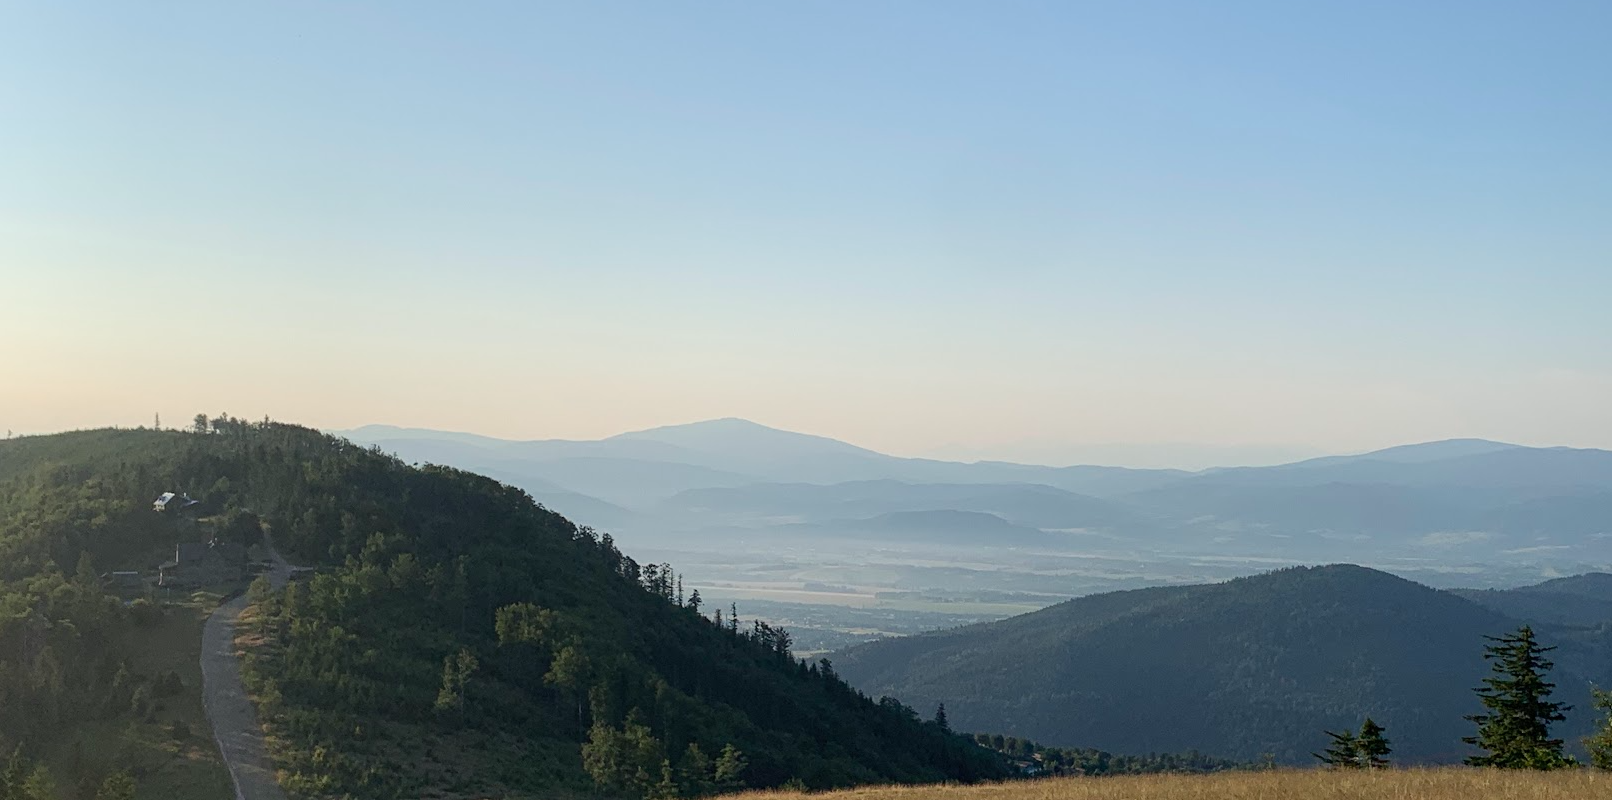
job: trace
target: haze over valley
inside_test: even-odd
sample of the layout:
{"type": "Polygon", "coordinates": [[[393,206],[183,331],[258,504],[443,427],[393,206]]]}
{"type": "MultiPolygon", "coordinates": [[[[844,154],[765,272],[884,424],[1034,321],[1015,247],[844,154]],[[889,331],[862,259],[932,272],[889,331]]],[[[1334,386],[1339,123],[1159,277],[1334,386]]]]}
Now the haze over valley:
{"type": "Polygon", "coordinates": [[[1097,592],[1223,580],[1291,564],[1358,563],[1439,587],[1505,588],[1563,575],[1612,569],[1612,452],[1592,449],[1536,448],[1472,439],[1413,444],[1357,455],[1324,457],[1274,466],[1184,470],[944,461],[893,457],[831,439],[794,433],[730,418],[623,434],[599,440],[510,441],[468,434],[374,425],[339,433],[412,462],[445,464],[479,472],[527,490],[538,501],[580,523],[610,532],[644,559],[673,562],[705,596],[789,626],[804,653],[831,650],[863,639],[998,618],[1097,592]]]}

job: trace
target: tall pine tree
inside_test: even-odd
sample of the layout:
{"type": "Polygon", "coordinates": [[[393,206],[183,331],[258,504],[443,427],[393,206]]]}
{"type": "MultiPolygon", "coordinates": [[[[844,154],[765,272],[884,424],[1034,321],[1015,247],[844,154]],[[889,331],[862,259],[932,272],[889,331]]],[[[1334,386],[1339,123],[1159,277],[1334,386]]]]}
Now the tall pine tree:
{"type": "Polygon", "coordinates": [[[1555,665],[1544,656],[1556,648],[1540,646],[1530,625],[1524,625],[1515,633],[1501,637],[1486,637],[1492,644],[1486,646],[1484,657],[1491,662],[1492,675],[1483,681],[1485,685],[1474,690],[1489,713],[1472,715],[1465,718],[1477,724],[1477,734],[1462,740],[1487,752],[1483,755],[1468,757],[1466,763],[1473,766],[1487,766],[1515,769],[1553,769],[1569,766],[1572,762],[1562,752],[1563,740],[1550,738],[1550,723],[1565,720],[1563,713],[1570,706],[1548,700],[1555,686],[1543,677],[1555,665]]]}
{"type": "Polygon", "coordinates": [[[1389,762],[1387,757],[1392,751],[1384,728],[1367,716],[1356,739],[1357,752],[1362,765],[1368,768],[1379,769],[1389,767],[1389,762]]]}

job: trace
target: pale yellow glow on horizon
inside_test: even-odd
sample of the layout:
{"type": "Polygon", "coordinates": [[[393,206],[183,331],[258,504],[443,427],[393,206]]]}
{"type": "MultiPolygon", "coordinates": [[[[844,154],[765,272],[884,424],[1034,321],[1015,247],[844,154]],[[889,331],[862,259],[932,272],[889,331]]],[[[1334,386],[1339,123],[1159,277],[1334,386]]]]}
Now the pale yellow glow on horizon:
{"type": "Polygon", "coordinates": [[[1399,358],[1391,342],[1354,345],[1343,334],[1320,345],[1250,336],[1234,328],[1190,330],[1163,316],[1108,315],[1069,320],[1029,294],[1014,308],[969,308],[965,299],[933,298],[888,307],[845,307],[834,291],[818,297],[736,290],[720,302],[660,277],[606,291],[537,275],[503,287],[469,281],[447,268],[378,281],[330,263],[260,272],[274,252],[234,256],[213,247],[166,246],[114,236],[72,242],[36,232],[0,240],[9,313],[0,318],[1,427],[20,432],[150,424],[154,412],[176,427],[198,412],[279,419],[334,430],[376,423],[465,431],[506,438],[598,438],[630,430],[729,416],[839,439],[897,455],[1070,462],[1083,444],[1279,447],[1317,452],[1356,452],[1415,441],[1474,436],[1527,444],[1612,447],[1612,378],[1595,372],[1515,363],[1497,369],[1399,358]]]}

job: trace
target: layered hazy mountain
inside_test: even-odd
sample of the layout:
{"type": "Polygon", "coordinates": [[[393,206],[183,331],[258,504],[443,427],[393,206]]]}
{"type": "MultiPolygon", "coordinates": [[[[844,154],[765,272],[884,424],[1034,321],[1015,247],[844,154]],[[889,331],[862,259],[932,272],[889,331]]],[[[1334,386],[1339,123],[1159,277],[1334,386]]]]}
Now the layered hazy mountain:
{"type": "Polygon", "coordinates": [[[638,431],[592,441],[560,440],[506,441],[473,435],[375,425],[335,433],[365,444],[375,444],[406,457],[480,459],[505,467],[518,462],[556,482],[570,481],[569,489],[616,502],[668,498],[682,490],[770,483],[826,484],[887,479],[911,483],[1037,483],[1098,496],[1155,487],[1191,473],[1175,470],[1147,470],[1082,466],[1057,468],[997,462],[957,462],[889,456],[832,439],[779,430],[743,420],[730,418],[638,431]],[[615,481],[593,486],[591,468],[582,477],[567,471],[580,465],[616,467],[615,481]]]}
{"type": "Polygon", "coordinates": [[[545,505],[580,521],[653,544],[685,543],[723,536],[779,537],[793,544],[836,539],[1070,551],[1104,548],[1227,558],[1428,562],[1459,569],[1485,564],[1524,564],[1580,572],[1612,564],[1612,451],[1534,447],[1471,439],[1407,445],[1359,455],[1325,457],[1276,466],[1182,471],[1089,466],[1054,467],[996,462],[959,462],[893,457],[836,440],[784,431],[735,418],[633,432],[594,441],[510,441],[465,434],[372,425],[342,434],[355,441],[376,445],[409,461],[443,463],[484,473],[524,488],[545,505]]]}

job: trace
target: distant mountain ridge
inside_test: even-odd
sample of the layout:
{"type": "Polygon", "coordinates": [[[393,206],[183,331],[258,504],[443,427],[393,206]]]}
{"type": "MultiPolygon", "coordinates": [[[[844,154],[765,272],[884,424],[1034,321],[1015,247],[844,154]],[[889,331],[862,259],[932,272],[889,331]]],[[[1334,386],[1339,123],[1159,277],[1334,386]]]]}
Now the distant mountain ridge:
{"type": "Polygon", "coordinates": [[[618,434],[601,441],[653,441],[682,447],[692,451],[705,451],[733,453],[737,451],[758,451],[767,447],[788,448],[798,453],[815,452],[849,454],[883,458],[892,458],[883,454],[831,438],[773,428],[743,419],[731,417],[655,428],[618,434]]]}
{"type": "MultiPolygon", "coordinates": [[[[914,511],[970,511],[991,513],[1021,527],[1101,533],[1110,542],[1190,554],[1288,558],[1297,561],[1397,559],[1413,562],[1535,563],[1573,571],[1612,569],[1612,452],[1597,449],[1537,448],[1474,438],[1404,445],[1357,455],[1324,457],[1275,466],[1218,468],[1195,472],[1095,466],[1052,467],[987,461],[966,463],[895,457],[825,437],[796,433],[730,418],[630,432],[594,441],[548,440],[517,442],[465,434],[370,426],[345,433],[354,440],[393,452],[406,460],[444,463],[493,475],[526,489],[550,507],[592,525],[646,537],[685,537],[710,530],[792,524],[800,536],[841,533],[878,514],[914,511]]],[[[956,532],[936,530],[936,541],[954,542],[956,532]]]]}
{"type": "MultiPolygon", "coordinates": [[[[1184,470],[1165,470],[1083,465],[1053,467],[997,461],[962,462],[892,456],[827,437],[787,431],[736,418],[724,418],[623,433],[596,440],[505,440],[473,434],[379,425],[330,432],[363,443],[450,441],[542,459],[588,455],[670,460],[697,463],[718,459],[726,470],[739,463],[776,464],[830,457],[864,460],[913,478],[937,477],[959,468],[1033,476],[1068,471],[1077,476],[1102,472],[1179,475],[1191,474],[1184,470]]],[[[839,480],[875,479],[843,477],[839,480]]],[[[775,472],[776,466],[762,471],[775,472]]]]}
{"type": "Polygon", "coordinates": [[[774,428],[740,418],[728,417],[626,432],[595,440],[548,439],[510,440],[469,433],[376,424],[329,432],[363,443],[448,441],[543,458],[586,455],[681,460],[704,457],[772,462],[828,455],[856,457],[881,462],[899,462],[940,470],[969,466],[985,471],[1017,472],[1025,476],[1068,471],[1109,471],[1180,476],[1270,472],[1334,468],[1352,464],[1383,465],[1414,465],[1515,451],[1592,454],[1585,458],[1598,459],[1612,452],[1590,448],[1532,447],[1476,438],[1452,439],[1399,445],[1358,454],[1325,456],[1265,467],[1214,467],[1201,470],[1136,468],[1096,465],[1045,466],[997,460],[953,461],[892,456],[832,438],[774,428]]]}
{"type": "Polygon", "coordinates": [[[1317,466],[1327,464],[1363,460],[1394,463],[1420,463],[1514,449],[1527,449],[1519,445],[1474,438],[1459,438],[1394,446],[1361,454],[1325,456],[1296,462],[1288,466],[1296,467],[1317,466]]]}

